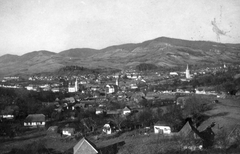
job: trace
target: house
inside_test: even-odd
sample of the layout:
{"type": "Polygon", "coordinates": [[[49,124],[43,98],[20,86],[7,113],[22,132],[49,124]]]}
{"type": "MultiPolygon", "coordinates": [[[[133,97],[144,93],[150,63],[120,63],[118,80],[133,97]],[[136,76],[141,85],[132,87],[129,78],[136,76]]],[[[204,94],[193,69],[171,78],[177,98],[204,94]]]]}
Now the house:
{"type": "Polygon", "coordinates": [[[204,90],[195,89],[195,93],[198,94],[206,94],[206,91],[204,90]]]}
{"type": "Polygon", "coordinates": [[[43,114],[29,114],[24,121],[24,126],[33,127],[45,127],[45,122],[46,124],[45,119],[45,115],[43,114]]]}
{"type": "Polygon", "coordinates": [[[111,94],[117,92],[117,86],[116,85],[108,84],[106,86],[106,92],[107,94],[111,94]]]}
{"type": "Polygon", "coordinates": [[[192,129],[189,123],[190,122],[186,122],[186,123],[182,128],[177,134],[182,137],[192,137],[196,138],[196,135],[192,129]]]}
{"type": "Polygon", "coordinates": [[[137,89],[138,88],[137,84],[130,84],[130,89],[137,89]]]}
{"type": "Polygon", "coordinates": [[[60,89],[57,87],[55,87],[51,89],[53,93],[54,92],[55,93],[56,92],[60,92],[60,89]]]}
{"type": "Polygon", "coordinates": [[[169,72],[170,76],[178,76],[178,73],[176,72],[170,72],[170,74],[169,72]]]}
{"type": "Polygon", "coordinates": [[[99,153],[97,149],[95,144],[88,140],[87,138],[83,137],[73,148],[73,154],[97,154],[99,153]]]}
{"type": "Polygon", "coordinates": [[[127,115],[131,113],[131,109],[130,108],[126,106],[122,111],[122,112],[123,115],[127,115]]]}
{"type": "Polygon", "coordinates": [[[96,115],[101,114],[105,111],[101,108],[97,108],[95,112],[96,115]]]}
{"type": "Polygon", "coordinates": [[[70,136],[74,135],[75,131],[75,129],[73,128],[63,128],[62,131],[62,135],[70,136]]]}
{"type": "Polygon", "coordinates": [[[75,101],[74,97],[67,97],[69,98],[65,98],[64,100],[70,103],[75,103],[75,101]]]}
{"type": "Polygon", "coordinates": [[[111,121],[107,123],[103,126],[103,132],[106,134],[112,134],[116,129],[116,127],[112,121],[111,121]]]}
{"type": "Polygon", "coordinates": [[[5,119],[13,119],[15,114],[17,114],[19,111],[19,107],[15,105],[11,106],[6,106],[5,109],[0,111],[0,118],[5,119]]]}
{"type": "Polygon", "coordinates": [[[31,84],[25,87],[27,90],[34,90],[35,86],[31,84]]]}
{"type": "Polygon", "coordinates": [[[157,134],[171,134],[171,130],[170,126],[163,122],[159,122],[155,124],[154,127],[154,133],[157,134]]]}

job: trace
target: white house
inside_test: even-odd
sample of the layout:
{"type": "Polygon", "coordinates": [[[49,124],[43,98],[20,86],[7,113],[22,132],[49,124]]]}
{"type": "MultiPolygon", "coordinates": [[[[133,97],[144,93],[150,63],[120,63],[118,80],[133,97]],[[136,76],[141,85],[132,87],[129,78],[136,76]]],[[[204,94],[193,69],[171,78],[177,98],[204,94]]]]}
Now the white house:
{"type": "Polygon", "coordinates": [[[59,92],[60,90],[60,89],[56,87],[51,89],[53,93],[54,92],[59,92]]]}
{"type": "Polygon", "coordinates": [[[102,114],[104,110],[101,108],[97,108],[95,112],[96,115],[101,114],[102,114]]]}
{"type": "Polygon", "coordinates": [[[171,129],[170,126],[167,125],[163,123],[158,123],[154,125],[154,133],[157,134],[170,134],[171,133],[171,129]]]}
{"type": "Polygon", "coordinates": [[[43,114],[29,114],[24,121],[24,126],[33,127],[45,127],[45,115],[43,114]]]}
{"type": "Polygon", "coordinates": [[[19,107],[14,105],[12,106],[6,106],[4,110],[0,110],[0,118],[7,119],[13,119],[14,117],[14,112],[18,112],[19,111],[19,107]]]}
{"type": "Polygon", "coordinates": [[[170,75],[173,76],[178,76],[178,73],[176,72],[170,72],[170,75]]]}
{"type": "Polygon", "coordinates": [[[130,84],[130,88],[133,89],[137,89],[139,87],[135,84],[130,84]]]}
{"type": "Polygon", "coordinates": [[[75,129],[73,128],[63,128],[62,133],[62,135],[70,136],[74,135],[75,129]]]}
{"type": "Polygon", "coordinates": [[[28,90],[33,90],[34,88],[34,86],[30,84],[31,85],[26,86],[25,88],[28,90]]]}
{"type": "Polygon", "coordinates": [[[130,108],[126,106],[122,111],[123,115],[126,115],[131,113],[131,112],[130,108]]]}
{"type": "Polygon", "coordinates": [[[11,114],[7,115],[2,115],[2,118],[7,119],[13,119],[14,117],[14,115],[9,115],[11,114]]]}
{"type": "Polygon", "coordinates": [[[205,90],[201,90],[195,89],[195,93],[198,94],[206,94],[206,91],[205,90]]]}
{"type": "Polygon", "coordinates": [[[115,92],[115,88],[114,85],[108,85],[110,84],[106,85],[108,95],[109,94],[111,94],[115,92]]]}
{"type": "Polygon", "coordinates": [[[104,125],[103,128],[103,132],[107,134],[111,134],[112,133],[112,129],[110,125],[110,123],[109,125],[108,123],[104,125]]]}

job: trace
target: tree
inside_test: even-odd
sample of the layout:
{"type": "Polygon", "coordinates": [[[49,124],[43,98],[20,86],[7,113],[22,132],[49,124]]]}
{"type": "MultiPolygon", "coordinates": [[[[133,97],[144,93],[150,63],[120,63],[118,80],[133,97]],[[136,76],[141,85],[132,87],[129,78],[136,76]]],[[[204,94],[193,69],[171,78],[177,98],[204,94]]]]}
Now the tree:
{"type": "Polygon", "coordinates": [[[211,104],[210,100],[194,95],[195,96],[188,97],[185,101],[185,105],[183,110],[183,114],[186,118],[187,117],[191,115],[193,116],[196,115],[200,114],[206,111],[211,109],[213,107],[209,104],[211,104]]]}
{"type": "Polygon", "coordinates": [[[149,109],[144,109],[143,111],[139,112],[137,118],[139,122],[143,125],[148,126],[152,124],[154,120],[154,116],[152,111],[149,109]]]}
{"type": "Polygon", "coordinates": [[[116,124],[119,130],[120,128],[121,130],[121,125],[124,120],[126,120],[126,118],[119,114],[115,115],[114,116],[113,114],[112,119],[116,124]]]}
{"type": "Polygon", "coordinates": [[[153,70],[157,69],[157,66],[153,64],[143,63],[142,63],[136,66],[136,68],[137,70],[142,71],[146,71],[153,70]]]}
{"type": "Polygon", "coordinates": [[[237,91],[236,89],[236,85],[232,82],[228,81],[230,82],[226,82],[222,84],[222,87],[225,92],[232,95],[235,95],[237,91]]]}
{"type": "Polygon", "coordinates": [[[172,106],[168,106],[167,111],[167,113],[163,115],[162,119],[167,123],[168,123],[172,126],[173,130],[177,130],[177,131],[181,129],[183,125],[184,121],[184,120],[181,108],[180,107],[175,105],[170,105],[172,106]]]}

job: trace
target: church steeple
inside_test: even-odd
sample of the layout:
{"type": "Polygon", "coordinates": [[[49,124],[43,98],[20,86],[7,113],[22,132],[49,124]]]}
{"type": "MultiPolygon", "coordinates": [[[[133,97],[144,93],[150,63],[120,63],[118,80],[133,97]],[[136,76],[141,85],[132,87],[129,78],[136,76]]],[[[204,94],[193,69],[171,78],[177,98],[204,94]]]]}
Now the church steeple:
{"type": "Polygon", "coordinates": [[[187,63],[186,74],[186,79],[190,79],[191,78],[190,73],[189,67],[187,63]]]}
{"type": "Polygon", "coordinates": [[[79,90],[78,85],[78,79],[76,77],[75,86],[75,91],[77,92],[79,90]]]}

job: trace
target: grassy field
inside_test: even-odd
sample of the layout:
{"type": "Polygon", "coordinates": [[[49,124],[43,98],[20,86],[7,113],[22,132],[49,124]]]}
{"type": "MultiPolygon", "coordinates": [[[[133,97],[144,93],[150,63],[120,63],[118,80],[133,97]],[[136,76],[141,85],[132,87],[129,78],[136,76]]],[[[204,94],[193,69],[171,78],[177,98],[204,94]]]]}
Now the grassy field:
{"type": "Polygon", "coordinates": [[[240,124],[240,99],[227,98],[225,99],[216,99],[220,102],[215,104],[212,110],[206,112],[204,113],[211,117],[210,118],[202,123],[199,127],[199,130],[203,130],[213,122],[217,123],[216,124],[216,125],[217,126],[213,127],[213,131],[217,133],[220,131],[224,130],[223,129],[228,133],[237,125],[235,124],[240,124]]]}

